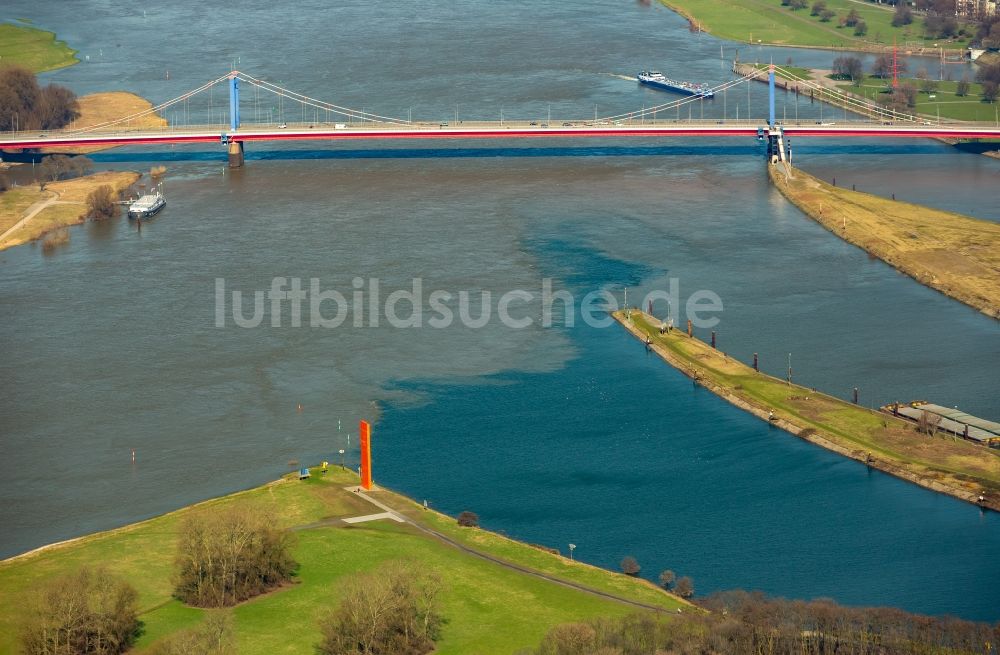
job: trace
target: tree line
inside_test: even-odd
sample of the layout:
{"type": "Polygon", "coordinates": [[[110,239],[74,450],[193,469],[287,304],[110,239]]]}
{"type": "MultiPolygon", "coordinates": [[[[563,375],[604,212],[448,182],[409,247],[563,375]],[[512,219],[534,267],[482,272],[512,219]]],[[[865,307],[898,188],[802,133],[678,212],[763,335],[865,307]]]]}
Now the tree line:
{"type": "MultiPolygon", "coordinates": [[[[291,554],[295,542],[290,531],[279,526],[272,514],[252,505],[190,514],[180,525],[173,574],[174,596],[188,605],[211,610],[206,619],[196,628],[183,630],[157,643],[150,652],[154,655],[231,655],[236,652],[230,607],[291,582],[298,566],[291,554]]],[[[439,609],[442,578],[412,562],[391,561],[370,572],[351,575],[338,583],[338,593],[343,599],[320,619],[318,626],[322,639],[314,647],[322,655],[423,655],[433,650],[445,621],[439,609]]],[[[23,655],[118,655],[129,650],[143,631],[137,604],[138,593],[128,581],[105,570],[82,567],[78,572],[57,577],[35,592],[29,619],[21,626],[21,646],[23,655]]]]}
{"type": "Polygon", "coordinates": [[[557,626],[549,631],[538,648],[522,651],[519,655],[654,655],[662,653],[682,655],[930,655],[935,652],[956,655],[993,655],[1000,643],[1000,625],[991,625],[952,618],[923,616],[892,608],[857,608],[841,606],[830,600],[793,601],[768,597],[758,592],[732,591],[709,596],[701,603],[706,611],[691,610],[668,616],[646,613],[617,618],[603,618],[557,626]]]}
{"type": "MultiPolygon", "coordinates": [[[[939,82],[931,78],[926,68],[921,68],[916,73],[916,83],[906,79],[896,88],[890,90],[884,103],[899,110],[915,108],[917,102],[917,93],[933,94],[938,90],[939,82]]],[[[984,102],[994,103],[1000,95],[1000,63],[988,65],[980,66],[976,73],[975,81],[981,84],[980,96],[984,102]]],[[[863,63],[860,58],[852,56],[841,56],[834,59],[832,69],[835,78],[853,81],[856,86],[861,84],[865,75],[863,63]]],[[[875,59],[871,68],[870,74],[881,79],[892,78],[894,66],[897,75],[907,74],[908,68],[905,59],[897,59],[894,63],[892,53],[881,53],[875,59]]],[[[971,83],[967,76],[956,82],[955,94],[961,97],[968,96],[971,90],[971,83]]]]}
{"type": "Polygon", "coordinates": [[[66,126],[80,115],[76,95],[69,89],[60,85],[50,84],[43,87],[39,85],[35,76],[30,70],[19,66],[0,67],[0,131],[21,130],[43,130],[60,128],[66,126]]]}

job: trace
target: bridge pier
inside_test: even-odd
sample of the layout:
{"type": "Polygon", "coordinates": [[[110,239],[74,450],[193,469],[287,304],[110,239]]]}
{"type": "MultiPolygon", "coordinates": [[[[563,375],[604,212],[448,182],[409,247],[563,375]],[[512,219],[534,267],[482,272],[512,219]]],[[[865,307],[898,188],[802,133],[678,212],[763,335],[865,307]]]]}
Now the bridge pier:
{"type": "Polygon", "coordinates": [[[233,140],[228,143],[228,162],[230,168],[241,168],[244,164],[244,149],[243,142],[233,140]]]}

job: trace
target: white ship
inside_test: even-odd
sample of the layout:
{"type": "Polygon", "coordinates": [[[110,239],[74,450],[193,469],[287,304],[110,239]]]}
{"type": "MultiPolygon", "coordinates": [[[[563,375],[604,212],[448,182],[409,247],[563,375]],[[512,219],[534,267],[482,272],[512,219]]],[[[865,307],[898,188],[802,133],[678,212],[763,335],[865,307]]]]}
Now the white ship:
{"type": "Polygon", "coordinates": [[[161,190],[158,186],[155,191],[156,192],[143,195],[129,205],[128,214],[130,218],[145,218],[153,216],[161,210],[166,204],[161,190]]]}

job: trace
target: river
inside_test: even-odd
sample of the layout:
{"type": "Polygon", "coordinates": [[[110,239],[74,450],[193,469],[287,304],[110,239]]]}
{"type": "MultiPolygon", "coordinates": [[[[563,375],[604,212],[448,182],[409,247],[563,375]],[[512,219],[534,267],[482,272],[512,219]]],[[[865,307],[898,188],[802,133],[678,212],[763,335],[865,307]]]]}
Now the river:
{"type": "MultiPolygon", "coordinates": [[[[544,278],[577,296],[603,287],[633,298],[678,278],[683,299],[699,288],[713,291],[725,302],[717,330],[721,349],[743,359],[758,351],[764,371],[782,374],[790,354],[796,380],[845,398],[856,385],[865,404],[924,398],[1000,419],[1000,325],[893,271],[809,221],[769,186],[756,142],[689,140],[560,142],[249,147],[245,170],[226,171],[221,147],[122,149],[94,155],[100,166],[142,169],[166,162],[168,208],[139,233],[125,220],[73,228],[70,245],[49,256],[32,244],[0,253],[1,432],[0,555],[149,517],[188,503],[268,481],[298,462],[336,461],[340,447],[356,462],[356,420],[375,419],[376,480],[449,512],[474,509],[486,527],[557,548],[575,542],[579,559],[613,568],[624,555],[635,555],[652,579],[665,567],[693,577],[699,593],[735,587],[990,620],[1000,619],[1000,516],[890,478],[776,431],[703,391],[646,352],[618,327],[508,328],[493,319],[482,329],[358,327],[216,327],[216,280],[232,291],[268,291],[274,277],[300,278],[351,293],[353,279],[378,277],[385,295],[421,277],[425,290],[538,291],[544,278]]],[[[5,13],[31,19],[81,50],[82,64],[42,76],[82,93],[123,88],[161,102],[225,73],[231,65],[319,98],[386,114],[432,120],[500,117],[540,119],[615,113],[663,102],[663,96],[625,78],[646,66],[714,84],[730,78],[726,61],[737,47],[688,30],[685,21],[661,8],[632,3],[426,2],[414,7],[362,2],[314,3],[289,12],[262,1],[208,20],[200,3],[99,3],[82,12],[17,0],[5,13]]],[[[799,140],[796,161],[807,171],[861,188],[1000,221],[999,162],[929,142],[799,140]]],[[[765,113],[766,86],[757,84],[705,105],[706,118],[765,113]]],[[[754,58],[826,67],[834,54],[819,51],[754,48],[754,58]]],[[[780,96],[783,110],[818,119],[820,109],[799,97],[780,96]]],[[[278,107],[244,92],[244,119],[278,107]]],[[[511,313],[538,316],[534,300],[511,313]]],[[[172,120],[194,120],[178,108],[172,120]]]]}

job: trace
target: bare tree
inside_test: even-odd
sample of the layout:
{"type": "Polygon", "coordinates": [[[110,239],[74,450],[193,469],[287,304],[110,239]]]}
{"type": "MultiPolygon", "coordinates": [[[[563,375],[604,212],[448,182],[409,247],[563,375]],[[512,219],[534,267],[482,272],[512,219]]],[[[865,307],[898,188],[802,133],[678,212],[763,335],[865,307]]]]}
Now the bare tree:
{"type": "Polygon", "coordinates": [[[203,623],[196,628],[182,631],[159,643],[151,649],[150,655],[236,655],[235,636],[233,629],[231,611],[219,611],[210,612],[203,623]]]}
{"type": "Polygon", "coordinates": [[[557,626],[547,633],[538,649],[538,655],[594,655],[597,633],[591,625],[584,623],[569,623],[557,626]]]}
{"type": "Polygon", "coordinates": [[[30,621],[22,627],[21,642],[23,655],[116,655],[127,650],[137,637],[140,625],[137,616],[137,591],[126,582],[103,569],[93,570],[85,566],[73,574],[54,579],[42,588],[34,600],[30,621]]]}
{"type": "Polygon", "coordinates": [[[969,93],[971,85],[970,82],[966,76],[962,76],[964,77],[957,83],[956,88],[956,96],[967,96],[969,93]]]}
{"type": "Polygon", "coordinates": [[[676,574],[671,570],[665,570],[660,573],[659,578],[659,585],[665,589],[670,589],[674,583],[676,579],[676,574]]]}
{"type": "Polygon", "coordinates": [[[322,655],[377,655],[395,653],[402,655],[422,655],[433,650],[444,622],[438,610],[439,598],[442,587],[440,577],[429,573],[417,573],[418,567],[415,563],[397,561],[384,564],[372,573],[358,574],[347,581],[343,600],[336,610],[319,624],[324,637],[316,650],[322,655]]]}
{"type": "Polygon", "coordinates": [[[620,563],[620,567],[623,573],[632,576],[636,576],[640,573],[641,568],[634,556],[625,556],[620,563]]]}
{"type": "Polygon", "coordinates": [[[683,598],[689,598],[694,595],[694,587],[692,579],[686,575],[677,580],[674,591],[675,593],[683,598]]]}
{"type": "Polygon", "coordinates": [[[989,81],[983,82],[981,95],[983,99],[990,103],[995,102],[1000,94],[998,91],[1000,87],[997,82],[991,80],[989,81]]]}
{"type": "Polygon", "coordinates": [[[473,512],[467,510],[460,513],[457,519],[458,524],[463,527],[479,527],[479,520],[478,515],[473,512]]]}
{"type": "Polygon", "coordinates": [[[925,411],[921,412],[918,418],[917,425],[918,432],[932,436],[935,435],[940,424],[941,420],[940,415],[925,411]]]}
{"type": "Polygon", "coordinates": [[[292,543],[291,533],[275,526],[275,520],[262,510],[250,507],[234,507],[225,510],[189,516],[181,525],[176,559],[175,596],[189,604],[202,607],[220,607],[232,605],[267,591],[290,580],[297,566],[290,554],[292,543]]]}
{"type": "Polygon", "coordinates": [[[89,192],[87,200],[88,216],[94,219],[99,220],[110,218],[117,215],[119,207],[116,202],[116,195],[110,185],[102,185],[89,192]]]}

